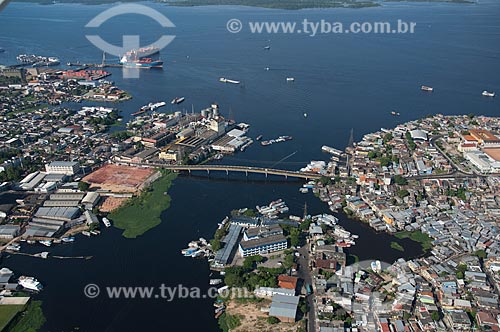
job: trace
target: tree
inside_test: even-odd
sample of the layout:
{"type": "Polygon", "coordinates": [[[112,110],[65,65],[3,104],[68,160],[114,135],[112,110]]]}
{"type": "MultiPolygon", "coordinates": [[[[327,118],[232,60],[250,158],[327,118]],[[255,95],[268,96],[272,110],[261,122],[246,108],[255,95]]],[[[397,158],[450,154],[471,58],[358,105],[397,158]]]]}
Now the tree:
{"type": "Polygon", "coordinates": [[[397,174],[394,178],[395,183],[399,185],[407,185],[408,183],[407,179],[403,177],[404,176],[397,174]]]}
{"type": "Polygon", "coordinates": [[[440,315],[438,311],[433,311],[431,314],[431,316],[432,320],[437,321],[441,320],[440,319],[440,315]]]}
{"type": "Polygon", "coordinates": [[[402,199],[403,198],[409,196],[409,194],[408,190],[399,190],[397,193],[398,197],[402,199]]]}
{"type": "Polygon", "coordinates": [[[211,247],[214,252],[215,252],[221,249],[222,247],[221,241],[217,239],[214,239],[210,241],[211,247]]]}
{"type": "Polygon", "coordinates": [[[474,253],[477,257],[478,257],[482,259],[485,259],[487,257],[487,253],[483,250],[479,250],[474,253]]]}
{"type": "Polygon", "coordinates": [[[85,191],[89,190],[90,186],[90,184],[86,182],[82,181],[81,180],[78,184],[78,189],[81,191],[85,191]]]}

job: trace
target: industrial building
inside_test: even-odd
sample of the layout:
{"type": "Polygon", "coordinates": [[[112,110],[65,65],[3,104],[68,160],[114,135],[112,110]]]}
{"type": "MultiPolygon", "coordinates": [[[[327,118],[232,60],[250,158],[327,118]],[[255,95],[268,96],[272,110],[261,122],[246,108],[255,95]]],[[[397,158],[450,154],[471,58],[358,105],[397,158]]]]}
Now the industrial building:
{"type": "Polygon", "coordinates": [[[222,242],[226,243],[223,248],[216,252],[214,260],[214,266],[223,267],[228,264],[234,249],[237,243],[241,233],[242,227],[238,225],[231,224],[228,229],[228,233],[222,242]]]}
{"type": "Polygon", "coordinates": [[[288,296],[276,294],[272,297],[272,301],[269,313],[269,316],[275,317],[279,319],[283,322],[295,322],[297,309],[300,297],[296,296],[288,296]]]}
{"type": "Polygon", "coordinates": [[[46,171],[48,173],[63,174],[72,176],[73,175],[77,174],[80,168],[79,163],[77,162],[55,161],[45,165],[46,171]]]}

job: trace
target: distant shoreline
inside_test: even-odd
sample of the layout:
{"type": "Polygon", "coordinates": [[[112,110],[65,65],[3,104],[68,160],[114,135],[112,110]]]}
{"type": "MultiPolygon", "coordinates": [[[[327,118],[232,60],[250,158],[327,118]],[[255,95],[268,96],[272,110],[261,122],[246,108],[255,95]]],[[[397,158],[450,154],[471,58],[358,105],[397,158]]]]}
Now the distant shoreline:
{"type": "MultiPolygon", "coordinates": [[[[477,4],[472,0],[379,0],[356,1],[352,0],[337,1],[323,0],[311,0],[307,1],[295,0],[282,1],[250,0],[175,0],[171,1],[159,0],[149,0],[149,1],[173,7],[190,7],[213,6],[240,6],[260,8],[293,10],[308,9],[317,9],[338,8],[355,9],[364,8],[381,7],[384,2],[431,3],[468,4],[477,4]]],[[[141,2],[136,0],[55,0],[55,3],[91,5],[98,5],[120,3],[128,3],[141,2]]],[[[14,0],[11,2],[24,3],[35,3],[43,5],[49,5],[54,4],[54,0],[14,0]]]]}

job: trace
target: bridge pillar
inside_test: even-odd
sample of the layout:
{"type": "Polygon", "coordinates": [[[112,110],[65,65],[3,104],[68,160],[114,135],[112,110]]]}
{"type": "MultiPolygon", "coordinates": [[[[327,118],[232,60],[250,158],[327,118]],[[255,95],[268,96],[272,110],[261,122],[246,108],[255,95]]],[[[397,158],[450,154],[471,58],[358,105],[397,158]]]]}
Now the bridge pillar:
{"type": "Polygon", "coordinates": [[[229,170],[226,169],[226,174],[228,177],[229,173],[229,170]]]}
{"type": "Polygon", "coordinates": [[[285,179],[288,179],[288,175],[286,173],[285,175],[285,179]]]}
{"type": "Polygon", "coordinates": [[[246,177],[248,177],[248,170],[245,170],[246,177]]]}
{"type": "Polygon", "coordinates": [[[268,175],[268,174],[269,173],[265,172],[265,176],[267,179],[268,175]]]}

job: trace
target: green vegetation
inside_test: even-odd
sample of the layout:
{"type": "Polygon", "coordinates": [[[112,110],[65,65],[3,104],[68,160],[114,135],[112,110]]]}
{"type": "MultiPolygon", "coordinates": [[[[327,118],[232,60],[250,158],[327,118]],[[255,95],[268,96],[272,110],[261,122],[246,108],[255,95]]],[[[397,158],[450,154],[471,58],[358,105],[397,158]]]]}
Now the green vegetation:
{"type": "Polygon", "coordinates": [[[456,271],[456,277],[459,279],[464,279],[465,273],[467,270],[467,265],[463,263],[460,263],[457,268],[456,271]]]}
{"type": "Polygon", "coordinates": [[[222,330],[222,331],[227,332],[234,329],[239,326],[241,325],[241,320],[240,316],[236,315],[231,315],[224,313],[219,317],[218,322],[219,325],[222,330]]]}
{"type": "Polygon", "coordinates": [[[243,214],[244,216],[253,218],[254,217],[258,216],[257,215],[256,211],[252,209],[247,209],[243,214]]]}
{"type": "Polygon", "coordinates": [[[413,151],[414,150],[416,149],[416,144],[411,136],[410,132],[406,132],[405,136],[407,140],[407,142],[409,149],[413,151]]]}
{"type": "Polygon", "coordinates": [[[432,247],[432,243],[433,239],[426,234],[425,234],[420,231],[413,231],[411,232],[405,231],[395,234],[395,236],[400,239],[407,238],[408,238],[412,240],[421,244],[422,248],[425,252],[429,251],[432,247]]]}
{"type": "Polygon", "coordinates": [[[398,185],[407,185],[408,183],[407,179],[400,175],[396,175],[394,178],[395,183],[398,185]]]}
{"type": "Polygon", "coordinates": [[[321,178],[317,181],[323,186],[330,185],[332,182],[331,178],[326,176],[321,176],[321,178]]]}
{"type": "Polygon", "coordinates": [[[3,330],[8,324],[19,312],[23,310],[24,306],[25,305],[1,305],[0,308],[0,331],[4,331],[3,330]]]}
{"type": "Polygon", "coordinates": [[[276,324],[280,323],[280,320],[278,318],[270,316],[270,317],[267,318],[267,321],[268,323],[273,325],[276,324]]]}
{"type": "Polygon", "coordinates": [[[277,276],[286,272],[286,268],[274,268],[258,267],[254,272],[254,266],[251,267],[247,262],[246,266],[237,266],[229,267],[225,269],[226,274],[224,280],[226,285],[230,287],[245,287],[250,290],[254,290],[256,286],[267,287],[277,287],[277,276]]]}
{"type": "Polygon", "coordinates": [[[392,248],[399,251],[404,252],[405,250],[403,246],[396,242],[392,241],[390,245],[391,247],[392,248]]]}
{"type": "Polygon", "coordinates": [[[431,313],[431,319],[435,321],[439,321],[440,319],[440,315],[438,311],[435,311],[431,313]]]}
{"type": "Polygon", "coordinates": [[[111,137],[116,139],[122,141],[132,136],[132,134],[130,132],[126,131],[118,131],[114,132],[110,135],[111,137]]]}
{"type": "Polygon", "coordinates": [[[7,332],[35,332],[42,327],[46,320],[41,307],[42,301],[30,301],[26,308],[21,314],[17,315],[9,326],[13,326],[5,331],[7,332]]]}
{"type": "Polygon", "coordinates": [[[402,189],[404,190],[398,190],[397,192],[397,196],[402,199],[410,195],[408,191],[409,190],[402,189]]]}
{"type": "Polygon", "coordinates": [[[123,206],[112,212],[109,216],[114,222],[114,226],[124,230],[123,236],[127,238],[135,238],[140,235],[160,224],[161,220],[160,217],[162,212],[169,208],[171,199],[167,193],[177,174],[162,170],[163,176],[146,189],[138,196],[131,199],[123,206]]]}
{"type": "Polygon", "coordinates": [[[90,184],[86,182],[82,181],[81,180],[78,184],[78,189],[81,191],[86,191],[90,188],[90,184]]]}
{"type": "Polygon", "coordinates": [[[486,259],[487,255],[487,253],[483,250],[479,250],[475,252],[474,255],[481,259],[486,259]]]}
{"type": "Polygon", "coordinates": [[[446,194],[447,196],[452,197],[457,197],[464,201],[466,201],[466,194],[467,190],[465,188],[461,187],[456,190],[448,189],[447,188],[446,194]]]}

